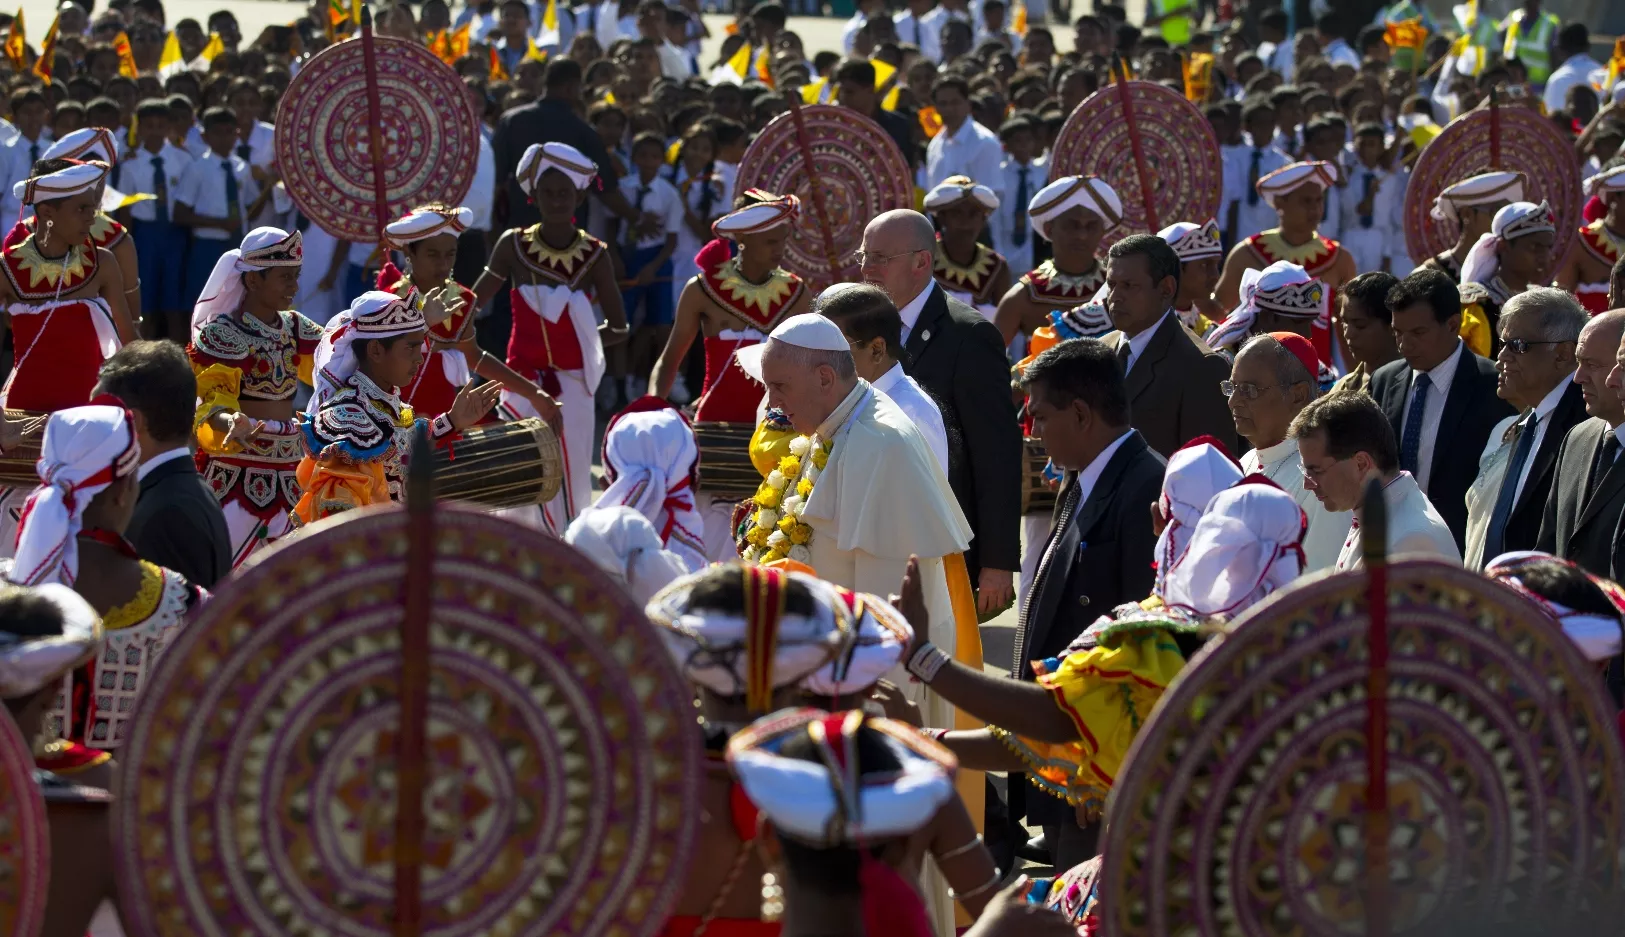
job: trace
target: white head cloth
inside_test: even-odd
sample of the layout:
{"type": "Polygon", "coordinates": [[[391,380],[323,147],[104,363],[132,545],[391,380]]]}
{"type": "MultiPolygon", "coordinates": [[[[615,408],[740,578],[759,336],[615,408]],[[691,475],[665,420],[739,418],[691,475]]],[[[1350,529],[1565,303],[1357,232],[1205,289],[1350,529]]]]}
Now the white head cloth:
{"type": "Polygon", "coordinates": [[[314,353],[315,388],[305,412],[315,414],[327,399],[340,391],[357,369],[358,363],[353,348],[355,339],[383,339],[426,329],[425,320],[416,303],[388,292],[374,290],[360,294],[350,307],[328,323],[314,353]]]}
{"type": "Polygon", "coordinates": [[[1323,282],[1310,276],[1302,266],[1285,261],[1277,261],[1262,270],[1252,269],[1244,271],[1240,288],[1240,304],[1205,338],[1210,347],[1218,348],[1236,345],[1245,340],[1253,327],[1259,309],[1268,309],[1290,318],[1313,319],[1323,324],[1329,321],[1329,291],[1323,282]]]}
{"type": "MultiPolygon", "coordinates": [[[[27,696],[51,684],[96,655],[102,639],[101,620],[89,603],[69,587],[56,583],[46,583],[32,588],[14,587],[10,594],[25,592],[46,600],[56,607],[62,619],[62,634],[45,636],[19,636],[6,631],[0,622],[0,699],[14,699],[27,696]]],[[[6,597],[9,592],[0,592],[0,597],[6,597]]]]}
{"type": "Polygon", "coordinates": [[[29,497],[22,511],[10,581],[25,585],[58,582],[72,587],[78,572],[77,536],[81,528],[83,515],[91,500],[116,480],[134,474],[139,466],[140,448],[126,410],[118,406],[91,405],[56,411],[47,422],[36,470],[42,483],[29,497]]]}
{"type": "Polygon", "coordinates": [[[1217,222],[1210,219],[1205,224],[1199,225],[1189,222],[1180,222],[1160,230],[1157,235],[1172,247],[1182,263],[1213,257],[1224,256],[1221,231],[1217,222]]]}
{"type": "Polygon", "coordinates": [[[420,208],[387,225],[385,229],[386,240],[392,247],[402,248],[406,245],[445,233],[455,236],[468,229],[473,219],[473,211],[466,207],[444,209],[420,208]]]}
{"type": "Polygon", "coordinates": [[[97,160],[111,165],[118,161],[118,144],[112,132],[103,128],[88,127],[71,132],[55,142],[43,152],[40,159],[71,159],[83,161],[97,160]]]}
{"type": "Polygon", "coordinates": [[[850,351],[850,345],[840,327],[827,317],[814,313],[804,313],[787,318],[774,329],[766,341],[737,349],[734,354],[742,370],[759,383],[763,382],[761,362],[770,343],[776,342],[814,350],[835,351],[850,351]]]}
{"type": "Polygon", "coordinates": [[[586,509],[568,525],[564,540],[585,555],[604,571],[625,585],[631,598],[641,606],[647,603],[660,589],[689,572],[681,558],[663,548],[658,532],[641,512],[623,505],[605,505],[601,501],[586,509]]]}
{"type": "Polygon", "coordinates": [[[26,206],[71,197],[94,189],[103,183],[109,171],[109,165],[99,162],[86,162],[67,167],[47,175],[22,179],[12,185],[13,196],[26,206]]]}
{"type": "Polygon", "coordinates": [[[1110,232],[1122,222],[1122,203],[1114,189],[1102,179],[1092,176],[1066,176],[1051,182],[1034,195],[1028,205],[1028,217],[1033,230],[1043,237],[1047,237],[1048,223],[1076,206],[1082,206],[1102,219],[1105,231],[1110,232]]]}
{"type": "Polygon", "coordinates": [[[547,170],[558,170],[568,177],[578,190],[585,190],[597,175],[596,163],[579,150],[565,143],[532,144],[524,153],[515,171],[517,180],[523,192],[528,196],[533,195],[538,181],[547,170]]]}
{"type": "Polygon", "coordinates": [[[923,204],[926,212],[933,212],[957,203],[968,198],[973,199],[988,211],[996,211],[1000,204],[1000,200],[991,188],[986,185],[974,182],[969,176],[955,175],[947,178],[925,195],[923,204]]]}
{"type": "Polygon", "coordinates": [[[1304,161],[1291,164],[1271,172],[1258,179],[1256,185],[1257,192],[1270,207],[1275,208],[1277,198],[1290,193],[1306,185],[1315,185],[1324,191],[1336,184],[1338,173],[1334,164],[1327,161],[1304,161]]]}
{"type": "Polygon", "coordinates": [[[835,597],[844,602],[855,623],[852,637],[848,644],[833,660],[803,680],[803,688],[815,697],[836,697],[865,692],[901,662],[902,655],[912,641],[913,629],[906,619],[882,597],[835,587],[835,597]]]}
{"type": "Polygon", "coordinates": [[[1462,265],[1461,283],[1486,283],[1494,276],[1499,266],[1498,250],[1503,243],[1537,232],[1556,230],[1556,220],[1551,208],[1545,201],[1538,204],[1521,201],[1505,205],[1494,216],[1490,231],[1481,236],[1470,250],[1462,265]]]}
{"type": "Polygon", "coordinates": [[[1504,202],[1518,202],[1523,200],[1527,181],[1526,176],[1522,172],[1495,171],[1473,176],[1446,187],[1435,199],[1430,214],[1435,220],[1459,223],[1459,208],[1504,202]]]}
{"type": "Polygon", "coordinates": [[[1611,193],[1625,191],[1625,165],[1612,168],[1587,178],[1584,183],[1585,193],[1588,197],[1604,198],[1611,193]]]}
{"type": "Polygon", "coordinates": [[[1171,455],[1167,462],[1161,496],[1159,502],[1167,523],[1157,542],[1155,555],[1156,573],[1154,595],[1164,596],[1169,572],[1183,559],[1197,524],[1214,495],[1236,484],[1244,476],[1234,459],[1215,445],[1211,437],[1203,436],[1191,441],[1171,455]]]}
{"type": "Polygon", "coordinates": [[[1272,484],[1244,482],[1214,496],[1197,525],[1185,556],[1170,573],[1165,604],[1204,617],[1220,616],[1233,617],[1295,579],[1303,569],[1302,539],[1306,530],[1306,517],[1291,496],[1272,484]]]}
{"type": "Polygon", "coordinates": [[[697,572],[707,565],[703,540],[705,523],[695,504],[691,481],[699,451],[694,432],[676,408],[668,408],[619,413],[605,431],[602,456],[605,477],[609,484],[597,504],[602,505],[625,505],[640,512],[653,524],[665,548],[681,558],[687,572],[697,572]]]}
{"type": "Polygon", "coordinates": [[[734,238],[763,232],[794,223],[798,219],[801,206],[800,200],[796,195],[773,196],[760,190],[751,190],[764,197],[754,203],[735,210],[717,219],[712,225],[712,231],[715,236],[725,238],[734,238]]]}
{"type": "Polygon", "coordinates": [[[958,764],[953,755],[909,726],[883,719],[869,719],[860,710],[833,714],[813,709],[783,711],[761,720],[732,737],[727,748],[727,762],[750,799],[781,834],[815,847],[867,844],[905,836],[925,826],[955,792],[953,780],[958,764]],[[879,732],[901,766],[900,770],[863,774],[857,758],[857,734],[864,729],[879,732]],[[783,756],[785,743],[805,735],[827,754],[816,762],[783,756]]]}
{"type": "Polygon", "coordinates": [[[1622,649],[1621,619],[1625,617],[1625,590],[1613,582],[1588,573],[1570,561],[1549,554],[1532,551],[1514,551],[1497,556],[1486,565],[1483,575],[1513,589],[1542,607],[1591,661],[1606,661],[1618,656],[1622,649]],[[1615,608],[1615,614],[1611,617],[1589,612],[1580,612],[1537,593],[1522,582],[1522,569],[1532,561],[1551,561],[1568,565],[1585,575],[1603,594],[1615,608]]]}
{"type": "Polygon", "coordinates": [[[217,261],[201,293],[192,315],[191,332],[194,340],[203,328],[215,319],[236,312],[241,305],[245,291],[242,274],[251,271],[259,271],[279,266],[299,267],[302,263],[302,234],[296,230],[291,234],[279,228],[266,226],[254,229],[243,240],[240,247],[225,252],[217,261]]]}

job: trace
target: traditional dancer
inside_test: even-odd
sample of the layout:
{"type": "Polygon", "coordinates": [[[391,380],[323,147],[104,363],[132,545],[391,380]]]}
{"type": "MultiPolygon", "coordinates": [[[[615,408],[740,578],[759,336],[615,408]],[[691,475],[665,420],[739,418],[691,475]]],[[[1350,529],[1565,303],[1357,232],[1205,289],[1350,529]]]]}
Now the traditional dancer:
{"type": "Polygon", "coordinates": [[[925,196],[924,208],[938,223],[938,237],[933,256],[933,274],[937,282],[947,294],[977,309],[990,319],[994,318],[999,301],[1011,287],[1010,269],[1001,254],[978,241],[1001,201],[990,187],[975,182],[966,176],[956,175],[946,179],[925,196]]]}
{"type": "Polygon", "coordinates": [[[294,399],[300,382],[311,386],[320,327],[290,307],[296,294],[303,256],[302,234],[264,226],[249,233],[242,244],[219,257],[191,317],[192,340],[186,349],[198,381],[198,407],[195,422],[197,468],[223,508],[231,538],[230,548],[234,568],[259,549],[285,535],[291,527],[291,511],[300,494],[297,472],[302,452],[294,399]]]}
{"type": "MultiPolygon", "coordinates": [[[[98,187],[96,212],[88,230],[89,245],[110,250],[116,262],[130,319],[139,325],[142,318],[139,265],[135,244],[124,225],[113,218],[103,209],[103,190],[98,187]]],[[[107,164],[111,175],[116,177],[120,150],[112,133],[106,129],[91,127],[72,132],[59,139],[42,154],[41,160],[61,159],[82,162],[98,161],[107,164]]],[[[38,224],[32,215],[20,220],[25,232],[35,232],[38,224]]],[[[20,239],[21,233],[14,230],[12,236],[20,239]]]]}
{"type": "Polygon", "coordinates": [[[1481,356],[1494,356],[1501,346],[1498,325],[1499,310],[1511,296],[1549,281],[1555,241],[1556,215],[1545,201],[1537,205],[1529,202],[1515,202],[1504,207],[1495,214],[1490,230],[1478,239],[1463,264],[1461,280],[1462,320],[1459,333],[1470,350],[1481,356]]]}
{"type": "Polygon", "coordinates": [[[1609,310],[1609,282],[1611,272],[1620,259],[1625,242],[1625,209],[1625,164],[1586,179],[1585,194],[1600,200],[1606,208],[1606,215],[1580,228],[1579,237],[1580,250],[1570,251],[1568,259],[1555,278],[1555,286],[1574,292],[1586,309],[1594,314],[1609,310]]]}
{"type": "Polygon", "coordinates": [[[1174,308],[1181,321],[1197,338],[1203,338],[1214,325],[1223,319],[1225,312],[1212,298],[1213,289],[1217,284],[1224,255],[1219,227],[1216,221],[1210,219],[1204,226],[1189,222],[1180,222],[1160,230],[1157,234],[1172,247],[1182,263],[1179,289],[1174,302],[1174,308]]]}
{"type": "MultiPolygon", "coordinates": [[[[1280,227],[1263,231],[1235,245],[1227,258],[1213,297],[1222,308],[1233,309],[1240,305],[1243,274],[1248,270],[1260,270],[1282,260],[1301,266],[1309,276],[1320,280],[1332,294],[1359,273],[1352,256],[1336,242],[1316,230],[1323,216],[1327,189],[1335,185],[1339,172],[1331,162],[1296,162],[1259,179],[1256,187],[1261,197],[1279,212],[1280,227]]],[[[1322,361],[1335,368],[1349,357],[1332,347],[1341,345],[1341,338],[1334,338],[1329,315],[1315,327],[1310,337],[1322,361]]]]}
{"type": "Polygon", "coordinates": [[[625,505],[642,513],[654,524],[664,548],[679,556],[689,573],[703,569],[708,563],[703,540],[703,524],[692,486],[699,452],[694,434],[683,414],[661,397],[646,396],[611,418],[604,432],[601,462],[606,487],[595,507],[625,505]]]}
{"type": "Polygon", "coordinates": [[[417,411],[430,414],[446,413],[472,373],[496,382],[529,404],[544,420],[557,427],[558,403],[537,383],[522,377],[500,360],[479,348],[474,336],[475,293],[451,280],[459,235],[468,228],[473,213],[469,208],[429,205],[418,208],[384,228],[386,244],[403,254],[408,265],[405,272],[386,262],[377,279],[377,288],[404,297],[414,291],[421,312],[428,294],[444,288],[443,318],[427,323],[431,351],[419,373],[403,388],[402,400],[417,411]]]}
{"type": "MultiPolygon", "coordinates": [[[[368,291],[329,324],[315,353],[315,391],[299,426],[305,451],[296,471],[302,494],[294,509],[300,523],[307,524],[334,513],[401,498],[404,466],[418,424],[426,424],[435,443],[449,441],[455,432],[475,424],[495,406],[501,387],[494,383],[462,388],[449,411],[429,419],[418,418],[400,399],[400,388],[416,376],[424,361],[425,316],[413,300],[381,291],[368,291]]],[[[426,307],[439,316],[442,293],[430,296],[426,307]]]]}
{"type": "Polygon", "coordinates": [[[1028,216],[1033,230],[1052,243],[1054,258],[1023,274],[1001,299],[994,320],[1008,345],[1019,334],[1031,335],[1037,328],[1058,323],[1068,311],[1066,337],[1100,337],[1113,329],[1103,305],[1095,300],[1105,281],[1105,267],[1097,255],[1101,239],[1122,223],[1121,199],[1105,181],[1092,176],[1066,176],[1051,183],[1039,191],[1029,203],[1028,216]]]}
{"type": "Polygon", "coordinates": [[[1507,204],[1523,200],[1527,179],[1522,172],[1497,171],[1475,175],[1448,186],[1435,199],[1430,213],[1433,220],[1457,226],[1459,232],[1454,246],[1424,262],[1421,266],[1431,266],[1445,273],[1453,280],[1460,281],[1463,265],[1470,250],[1480,237],[1489,232],[1494,215],[1507,204]]]}
{"type": "Polygon", "coordinates": [[[591,560],[623,586],[635,603],[645,604],[658,592],[677,579],[689,573],[688,567],[680,557],[665,548],[659,533],[646,516],[638,510],[623,504],[604,505],[600,500],[574,519],[562,539],[591,560]]]}
{"type": "MultiPolygon", "coordinates": [[[[1329,321],[1330,291],[1322,281],[1310,276],[1302,266],[1285,261],[1278,261],[1261,270],[1251,268],[1242,274],[1241,303],[1203,338],[1209,347],[1232,360],[1249,337],[1278,332],[1294,333],[1312,341],[1316,332],[1325,330],[1329,321]]],[[[1321,392],[1328,390],[1338,377],[1322,359],[1311,372],[1321,392]]]]}
{"type": "MultiPolygon", "coordinates": [[[[597,171],[594,163],[577,149],[561,143],[532,144],[515,170],[520,187],[536,204],[543,221],[524,229],[510,229],[502,235],[474,289],[476,310],[488,304],[505,282],[511,281],[512,328],[507,351],[507,365],[522,378],[535,381],[559,404],[560,416],[554,423],[564,452],[565,475],[559,495],[543,507],[544,524],[553,532],[562,533],[574,517],[589,504],[595,415],[593,397],[605,369],[604,344],[625,341],[628,331],[612,260],[605,253],[605,243],[575,226],[575,215],[597,171]],[[606,320],[601,328],[596,322],[589,293],[597,298],[606,320]]],[[[542,416],[526,397],[505,389],[502,394],[503,412],[515,418],[542,416]]]]}

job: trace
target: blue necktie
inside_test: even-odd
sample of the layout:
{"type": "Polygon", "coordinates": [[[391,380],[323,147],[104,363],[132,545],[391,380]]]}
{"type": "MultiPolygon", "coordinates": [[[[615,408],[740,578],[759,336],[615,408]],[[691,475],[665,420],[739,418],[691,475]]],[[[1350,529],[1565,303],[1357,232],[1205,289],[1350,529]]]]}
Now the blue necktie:
{"type": "Polygon", "coordinates": [[[159,155],[151,158],[155,199],[156,220],[161,223],[167,223],[169,219],[167,200],[167,182],[163,160],[159,155]]]}
{"type": "Polygon", "coordinates": [[[1027,209],[1029,198],[1029,190],[1028,175],[1030,167],[1021,165],[1018,169],[1018,184],[1015,198],[1014,229],[1012,235],[1012,243],[1019,248],[1026,243],[1028,222],[1027,217],[1027,209]]]}
{"type": "MultiPolygon", "coordinates": [[[[1368,201],[1372,199],[1375,186],[1375,176],[1373,172],[1368,171],[1363,174],[1363,190],[1362,199],[1368,201]]],[[[1359,223],[1362,228],[1369,229],[1373,227],[1374,221],[1373,214],[1362,214],[1359,218],[1359,223]]]]}
{"type": "Polygon", "coordinates": [[[1539,416],[1531,412],[1522,425],[1511,457],[1502,481],[1486,534],[1483,557],[1487,561],[1505,552],[1504,537],[1505,528],[1515,501],[1519,482],[1533,446],[1539,416]]]}
{"type": "Polygon", "coordinates": [[[225,175],[225,187],[228,210],[228,215],[239,215],[238,226],[231,231],[233,235],[239,242],[242,237],[240,195],[232,164],[228,160],[223,163],[223,168],[225,175]]]}
{"type": "Polygon", "coordinates": [[[1256,187],[1260,174],[1263,151],[1261,148],[1254,148],[1251,156],[1251,160],[1246,198],[1247,204],[1251,206],[1257,205],[1259,201],[1259,195],[1256,187]]]}
{"type": "Polygon", "coordinates": [[[1417,375],[1414,386],[1414,394],[1404,421],[1400,456],[1401,468],[1415,475],[1418,470],[1417,464],[1422,430],[1423,416],[1431,381],[1426,373],[1417,375]]]}

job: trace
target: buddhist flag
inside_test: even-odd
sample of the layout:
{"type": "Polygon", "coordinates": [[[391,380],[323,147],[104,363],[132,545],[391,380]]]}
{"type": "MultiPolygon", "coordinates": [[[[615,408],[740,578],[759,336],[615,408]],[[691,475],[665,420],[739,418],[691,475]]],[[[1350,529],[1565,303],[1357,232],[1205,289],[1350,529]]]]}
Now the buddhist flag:
{"type": "Polygon", "coordinates": [[[33,73],[40,78],[47,85],[52,85],[52,73],[54,66],[58,32],[58,19],[54,19],[42,43],[39,56],[33,68],[33,73]]]}
{"type": "Polygon", "coordinates": [[[130,41],[126,32],[120,31],[115,38],[113,46],[119,57],[119,74],[133,79],[137,77],[138,71],[130,41]]]}
{"type": "Polygon", "coordinates": [[[23,11],[20,7],[11,25],[5,44],[6,54],[14,70],[20,74],[28,71],[27,58],[27,44],[23,11]]]}

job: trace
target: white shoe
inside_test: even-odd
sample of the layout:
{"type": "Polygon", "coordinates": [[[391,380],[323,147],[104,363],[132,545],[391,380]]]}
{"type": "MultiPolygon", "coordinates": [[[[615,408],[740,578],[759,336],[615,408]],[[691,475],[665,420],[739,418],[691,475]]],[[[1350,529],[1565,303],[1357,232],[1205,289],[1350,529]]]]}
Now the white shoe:
{"type": "Polygon", "coordinates": [[[686,379],[681,373],[675,376],[667,399],[679,406],[685,405],[691,401],[692,397],[686,384],[686,379]]]}

